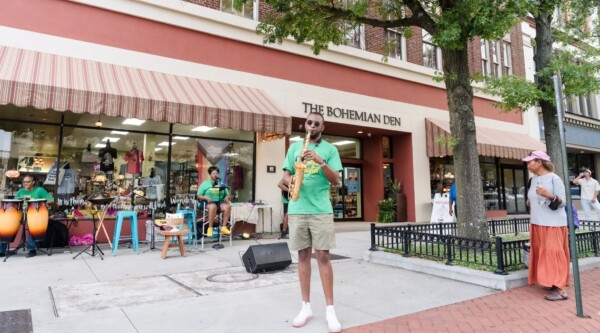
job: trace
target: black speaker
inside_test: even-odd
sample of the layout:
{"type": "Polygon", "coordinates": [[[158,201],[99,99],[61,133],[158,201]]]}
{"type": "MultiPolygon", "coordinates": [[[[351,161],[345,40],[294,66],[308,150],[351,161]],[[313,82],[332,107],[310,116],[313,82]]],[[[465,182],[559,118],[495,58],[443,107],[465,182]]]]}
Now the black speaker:
{"type": "Polygon", "coordinates": [[[283,270],[292,263],[291,256],[287,242],[279,242],[279,243],[256,245],[251,245],[242,257],[243,262],[247,272],[252,273],[263,272],[275,270],[283,270]]]}

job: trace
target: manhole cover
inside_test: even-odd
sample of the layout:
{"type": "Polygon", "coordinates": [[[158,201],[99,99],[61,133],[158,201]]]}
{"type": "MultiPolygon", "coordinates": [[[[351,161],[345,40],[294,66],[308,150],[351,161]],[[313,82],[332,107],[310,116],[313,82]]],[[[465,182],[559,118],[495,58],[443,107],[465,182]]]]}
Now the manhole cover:
{"type": "Polygon", "coordinates": [[[209,275],[206,279],[210,282],[225,283],[229,283],[244,282],[254,280],[258,278],[258,274],[240,273],[224,273],[220,274],[209,275]]]}

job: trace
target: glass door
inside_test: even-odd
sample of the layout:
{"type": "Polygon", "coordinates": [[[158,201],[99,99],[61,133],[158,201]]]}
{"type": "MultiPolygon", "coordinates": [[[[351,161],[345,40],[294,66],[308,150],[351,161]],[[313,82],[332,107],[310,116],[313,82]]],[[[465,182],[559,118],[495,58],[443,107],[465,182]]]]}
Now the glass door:
{"type": "Polygon", "coordinates": [[[331,196],[335,219],[340,220],[355,220],[362,219],[362,191],[361,186],[362,170],[360,166],[345,166],[341,175],[342,182],[340,187],[332,187],[331,196]]]}
{"type": "Polygon", "coordinates": [[[513,165],[501,165],[502,175],[502,182],[503,186],[501,192],[501,200],[508,214],[527,214],[526,199],[526,173],[525,168],[513,165]]]}

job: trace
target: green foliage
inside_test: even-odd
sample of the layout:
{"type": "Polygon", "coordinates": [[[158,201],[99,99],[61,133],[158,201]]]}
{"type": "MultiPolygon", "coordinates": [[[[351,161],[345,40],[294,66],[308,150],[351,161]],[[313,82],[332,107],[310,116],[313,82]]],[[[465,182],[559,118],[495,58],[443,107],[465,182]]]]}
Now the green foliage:
{"type": "Polygon", "coordinates": [[[394,193],[402,193],[403,191],[403,186],[402,182],[397,180],[398,179],[394,179],[394,180],[390,185],[390,191],[394,193]]]}
{"type": "Polygon", "coordinates": [[[451,148],[453,148],[457,146],[458,144],[458,140],[457,138],[453,136],[447,137],[440,136],[435,138],[435,142],[441,145],[446,145],[451,148]]]}
{"type": "Polygon", "coordinates": [[[377,222],[384,223],[390,223],[395,221],[396,207],[396,203],[394,199],[385,199],[380,201],[379,202],[379,211],[377,217],[377,222]]]}
{"type": "Polygon", "coordinates": [[[503,76],[499,78],[489,76],[481,78],[485,84],[481,90],[488,94],[499,96],[502,100],[493,104],[507,113],[516,109],[524,111],[539,104],[540,99],[554,104],[554,98],[553,93],[545,94],[539,89],[536,83],[528,81],[524,78],[516,76],[503,76]]]}

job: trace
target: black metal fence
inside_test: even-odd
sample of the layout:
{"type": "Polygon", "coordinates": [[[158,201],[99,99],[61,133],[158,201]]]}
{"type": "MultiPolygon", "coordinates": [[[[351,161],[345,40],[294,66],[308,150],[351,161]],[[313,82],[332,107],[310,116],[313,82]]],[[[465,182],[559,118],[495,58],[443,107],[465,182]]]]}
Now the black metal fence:
{"type": "MultiPolygon", "coordinates": [[[[400,254],[406,257],[415,256],[442,261],[451,266],[455,261],[468,264],[492,267],[495,274],[508,274],[506,270],[516,270],[524,267],[524,246],[530,239],[504,240],[498,234],[516,234],[529,232],[529,219],[525,218],[504,220],[489,220],[488,225],[494,238],[487,240],[482,240],[460,237],[456,236],[456,223],[442,223],[424,224],[406,223],[389,226],[371,224],[371,251],[386,250],[400,254]]],[[[580,227],[576,235],[576,242],[578,256],[599,256],[600,222],[594,221],[580,221],[580,227]]]]}

